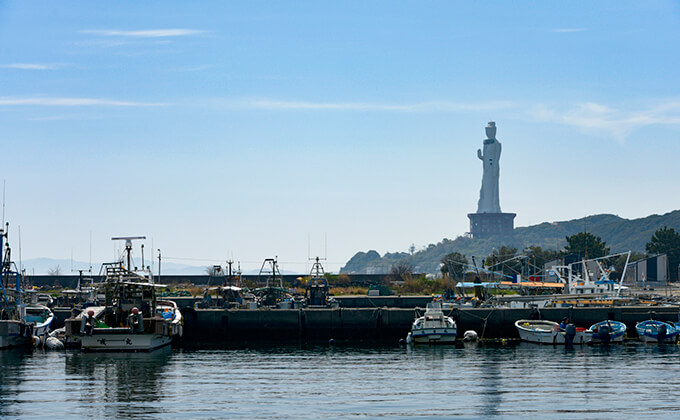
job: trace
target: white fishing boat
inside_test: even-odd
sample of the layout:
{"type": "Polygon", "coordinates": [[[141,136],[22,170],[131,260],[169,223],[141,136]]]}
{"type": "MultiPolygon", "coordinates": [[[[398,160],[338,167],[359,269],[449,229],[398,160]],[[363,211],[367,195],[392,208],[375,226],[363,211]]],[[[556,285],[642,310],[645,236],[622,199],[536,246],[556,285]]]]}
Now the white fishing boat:
{"type": "MultiPolygon", "coordinates": [[[[147,270],[137,271],[129,270],[120,262],[103,264],[105,272],[105,281],[101,286],[105,292],[105,309],[98,314],[92,309],[87,308],[81,316],[67,320],[67,335],[74,335],[79,339],[82,349],[88,351],[150,351],[170,344],[173,338],[183,335],[182,316],[175,302],[168,300],[156,300],[156,289],[165,286],[154,283],[153,275],[147,270]]],[[[146,239],[143,237],[113,238],[126,240],[127,267],[130,267],[131,239],[146,239]]]]}
{"type": "MultiPolygon", "coordinates": [[[[569,338],[570,328],[571,324],[565,329],[561,329],[559,323],[546,320],[517,320],[515,325],[521,339],[530,342],[544,344],[566,344],[569,338]]],[[[586,344],[592,341],[592,331],[589,331],[584,328],[578,328],[574,327],[572,344],[586,344]]]]}
{"type": "Polygon", "coordinates": [[[614,254],[592,259],[586,259],[566,265],[559,265],[553,266],[548,272],[548,277],[553,281],[564,283],[564,294],[573,295],[579,296],[584,295],[591,296],[596,295],[603,296],[616,297],[620,296],[622,291],[628,288],[622,285],[625,276],[631,253],[631,251],[622,253],[614,254]],[[618,282],[611,279],[614,272],[613,263],[615,259],[626,255],[626,261],[618,282]]]}
{"type": "Polygon", "coordinates": [[[440,302],[431,302],[426,305],[426,310],[423,316],[417,317],[413,322],[411,330],[406,339],[407,343],[451,343],[456,340],[457,332],[457,326],[454,320],[450,316],[445,316],[442,310],[440,302]]]}

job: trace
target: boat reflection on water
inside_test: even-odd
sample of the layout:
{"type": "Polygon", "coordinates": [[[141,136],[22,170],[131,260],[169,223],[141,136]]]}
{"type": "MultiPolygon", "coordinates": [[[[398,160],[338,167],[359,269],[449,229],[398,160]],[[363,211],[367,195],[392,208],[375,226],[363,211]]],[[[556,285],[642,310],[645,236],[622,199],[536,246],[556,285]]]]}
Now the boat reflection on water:
{"type": "Polygon", "coordinates": [[[143,412],[147,415],[162,413],[159,403],[163,395],[162,383],[166,374],[174,350],[167,346],[151,352],[125,353],[96,353],[74,352],[65,354],[65,372],[67,377],[77,376],[83,378],[78,398],[81,405],[97,403],[87,415],[92,418],[132,418],[143,412]],[[125,404],[115,404],[116,401],[125,401],[125,404]]]}
{"type": "Polygon", "coordinates": [[[18,417],[20,413],[16,404],[17,399],[20,394],[20,388],[24,377],[23,373],[26,368],[28,354],[24,349],[18,348],[0,350],[0,418],[7,418],[18,417]]]}

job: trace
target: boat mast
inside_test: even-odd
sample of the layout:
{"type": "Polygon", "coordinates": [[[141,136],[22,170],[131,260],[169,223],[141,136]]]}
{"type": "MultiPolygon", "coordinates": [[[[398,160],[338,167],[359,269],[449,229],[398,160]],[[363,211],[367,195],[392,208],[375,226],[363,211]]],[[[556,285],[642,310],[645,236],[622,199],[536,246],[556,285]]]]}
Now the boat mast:
{"type": "Polygon", "coordinates": [[[632,251],[628,251],[626,261],[624,266],[619,284],[619,287],[617,291],[617,296],[620,296],[624,279],[625,279],[626,272],[630,257],[632,251]]]}

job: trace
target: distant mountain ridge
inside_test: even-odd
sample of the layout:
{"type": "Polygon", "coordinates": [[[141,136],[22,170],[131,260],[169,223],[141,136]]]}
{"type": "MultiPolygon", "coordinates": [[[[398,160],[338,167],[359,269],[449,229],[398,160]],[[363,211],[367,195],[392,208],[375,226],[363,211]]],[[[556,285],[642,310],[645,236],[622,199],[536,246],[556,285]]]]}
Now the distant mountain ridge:
{"type": "Polygon", "coordinates": [[[404,259],[410,262],[414,267],[416,272],[438,273],[442,257],[452,252],[459,252],[469,256],[483,258],[490,254],[493,249],[504,245],[523,249],[529,246],[539,246],[545,249],[560,250],[566,245],[565,237],[586,231],[602,238],[614,253],[629,251],[645,252],[645,246],[655,231],[664,226],[680,231],[680,209],[661,215],[652,215],[637,219],[626,219],[610,214],[594,215],[572,220],[549,223],[545,222],[537,225],[515,228],[512,235],[501,237],[492,237],[485,239],[473,239],[461,236],[453,240],[445,239],[436,244],[431,244],[424,249],[411,254],[404,252],[387,253],[381,257],[377,251],[358,252],[341,268],[340,273],[374,274],[388,273],[393,264],[404,259]]]}
{"type": "MultiPolygon", "coordinates": [[[[46,274],[51,270],[58,266],[62,275],[77,274],[78,270],[88,271],[89,265],[87,262],[65,259],[39,258],[22,260],[22,265],[26,270],[26,274],[30,275],[33,274],[42,275],[46,274]]],[[[162,270],[163,274],[205,274],[206,266],[194,266],[162,261],[162,270]]],[[[102,263],[92,263],[93,274],[97,274],[102,263]]],[[[154,271],[157,272],[157,264],[154,271]]],[[[150,260],[147,265],[151,264],[150,260]]],[[[19,261],[15,261],[18,265],[19,261]]]]}

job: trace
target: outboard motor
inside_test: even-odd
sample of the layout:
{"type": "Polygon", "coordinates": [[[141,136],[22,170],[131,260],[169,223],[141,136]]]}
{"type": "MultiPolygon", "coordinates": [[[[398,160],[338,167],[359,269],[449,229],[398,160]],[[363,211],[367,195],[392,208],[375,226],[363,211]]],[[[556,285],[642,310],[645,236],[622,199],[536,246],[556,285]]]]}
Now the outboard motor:
{"type": "Polygon", "coordinates": [[[598,333],[600,340],[603,344],[609,344],[611,340],[611,338],[610,334],[611,330],[609,326],[607,325],[602,325],[604,326],[600,326],[598,333]]]}
{"type": "Polygon", "coordinates": [[[95,323],[94,312],[93,310],[89,310],[86,315],[82,316],[80,333],[90,336],[92,335],[95,323]]]}
{"type": "Polygon", "coordinates": [[[657,339],[659,344],[663,344],[665,339],[666,339],[667,333],[667,328],[666,324],[661,324],[658,328],[658,334],[657,339]]]}
{"type": "Polygon", "coordinates": [[[565,344],[567,345],[571,345],[573,344],[576,333],[576,329],[575,325],[570,323],[566,326],[565,331],[565,344]]]}
{"type": "Polygon", "coordinates": [[[128,317],[128,324],[131,329],[132,333],[140,332],[144,332],[143,316],[136,307],[133,307],[131,313],[128,317]]]}

